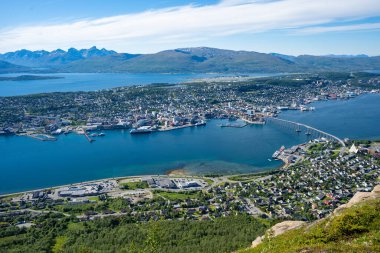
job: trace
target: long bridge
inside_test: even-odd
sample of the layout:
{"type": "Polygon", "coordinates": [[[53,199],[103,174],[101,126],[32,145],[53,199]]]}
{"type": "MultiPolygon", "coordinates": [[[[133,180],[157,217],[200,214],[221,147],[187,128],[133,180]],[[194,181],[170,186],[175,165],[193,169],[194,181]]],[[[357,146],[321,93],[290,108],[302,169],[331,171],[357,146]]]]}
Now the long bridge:
{"type": "Polygon", "coordinates": [[[306,128],[306,134],[310,135],[311,133],[311,131],[313,131],[317,133],[322,137],[324,137],[328,139],[333,140],[338,142],[344,147],[346,146],[343,140],[336,136],[323,131],[305,124],[292,121],[288,120],[271,117],[267,117],[266,119],[265,117],[266,122],[270,122],[271,121],[276,122],[293,125],[296,127],[296,131],[298,132],[302,131],[299,129],[302,127],[306,128]]]}

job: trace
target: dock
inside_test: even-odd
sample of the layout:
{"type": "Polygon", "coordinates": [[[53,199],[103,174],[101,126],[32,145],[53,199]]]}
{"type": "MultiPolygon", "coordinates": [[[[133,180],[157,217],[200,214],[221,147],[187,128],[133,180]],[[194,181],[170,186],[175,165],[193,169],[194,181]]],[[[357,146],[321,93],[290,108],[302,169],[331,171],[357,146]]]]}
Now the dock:
{"type": "Polygon", "coordinates": [[[26,135],[34,139],[36,139],[42,141],[56,141],[57,139],[57,138],[50,135],[44,134],[28,134],[30,135],[26,135]]]}
{"type": "Polygon", "coordinates": [[[234,124],[229,123],[225,124],[221,124],[220,127],[224,127],[239,128],[243,128],[248,125],[247,123],[241,124],[234,124]]]}
{"type": "Polygon", "coordinates": [[[90,138],[85,130],[84,129],[83,133],[87,140],[91,143],[95,141],[94,139],[90,138]]]}
{"type": "Polygon", "coordinates": [[[264,120],[260,120],[252,121],[247,119],[241,118],[241,120],[242,120],[249,124],[258,125],[265,125],[266,123],[266,121],[264,120]]]}

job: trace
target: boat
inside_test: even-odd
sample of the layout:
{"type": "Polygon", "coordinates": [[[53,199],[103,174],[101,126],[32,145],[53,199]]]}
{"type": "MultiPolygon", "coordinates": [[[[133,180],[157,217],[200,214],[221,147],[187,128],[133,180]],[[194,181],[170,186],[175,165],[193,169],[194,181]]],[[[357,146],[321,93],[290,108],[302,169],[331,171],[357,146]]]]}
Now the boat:
{"type": "Polygon", "coordinates": [[[101,132],[101,134],[100,132],[98,136],[102,137],[105,136],[105,133],[101,132]]]}
{"type": "Polygon", "coordinates": [[[144,134],[151,133],[152,131],[149,126],[142,126],[144,127],[135,128],[131,130],[130,129],[130,134],[144,134]]]}
{"type": "Polygon", "coordinates": [[[202,121],[195,124],[195,126],[205,126],[206,124],[206,122],[202,120],[202,121]]]}
{"type": "Polygon", "coordinates": [[[280,154],[280,151],[275,151],[273,155],[272,156],[273,159],[277,159],[280,154]]]}

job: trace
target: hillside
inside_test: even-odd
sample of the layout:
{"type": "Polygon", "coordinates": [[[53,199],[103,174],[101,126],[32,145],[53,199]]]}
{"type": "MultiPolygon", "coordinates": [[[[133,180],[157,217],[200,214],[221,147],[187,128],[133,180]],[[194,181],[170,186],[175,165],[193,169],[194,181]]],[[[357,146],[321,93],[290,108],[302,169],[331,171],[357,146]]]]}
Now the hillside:
{"type": "Polygon", "coordinates": [[[268,252],[275,253],[308,252],[380,252],[380,186],[378,186],[370,193],[358,193],[352,198],[348,204],[342,206],[335,210],[331,216],[308,225],[300,223],[294,224],[287,222],[277,224],[266,232],[265,236],[257,238],[253,243],[253,248],[240,251],[240,253],[251,253],[268,252]],[[285,228],[292,225],[295,227],[285,228]]]}
{"type": "Polygon", "coordinates": [[[21,72],[25,72],[30,70],[29,68],[22,66],[16,65],[5,61],[1,61],[0,59],[0,73],[4,73],[21,72]]]}
{"type": "Polygon", "coordinates": [[[375,69],[380,69],[380,57],[356,58],[338,58],[334,57],[302,56],[297,57],[274,54],[268,54],[255,52],[226,50],[213,48],[200,47],[198,48],[187,48],[163,51],[153,54],[132,55],[128,54],[120,54],[94,59],[84,60],[73,62],[61,67],[60,71],[69,72],[122,72],[141,73],[145,72],[158,73],[208,73],[212,72],[217,73],[247,73],[300,72],[329,71],[333,70],[340,71],[359,71],[375,69]]]}
{"type": "Polygon", "coordinates": [[[38,51],[21,50],[4,54],[0,54],[0,59],[15,64],[32,67],[47,68],[46,72],[103,72],[156,73],[246,73],[301,72],[339,71],[355,71],[376,70],[380,70],[380,57],[330,56],[315,56],[305,55],[296,57],[287,55],[277,54],[269,54],[246,51],[236,51],[205,47],[189,48],[184,48],[172,50],[167,50],[152,54],[138,54],[118,53],[114,51],[93,47],[89,49],[79,49],[71,48],[67,51],[59,49],[50,52],[42,50],[38,51]]]}

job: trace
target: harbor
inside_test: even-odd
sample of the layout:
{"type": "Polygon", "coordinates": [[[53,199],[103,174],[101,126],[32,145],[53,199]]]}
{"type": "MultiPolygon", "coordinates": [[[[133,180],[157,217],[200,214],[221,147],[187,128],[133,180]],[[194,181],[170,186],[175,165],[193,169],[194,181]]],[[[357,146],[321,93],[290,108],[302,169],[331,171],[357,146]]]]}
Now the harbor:
{"type": "MultiPolygon", "coordinates": [[[[305,135],[306,131],[297,132],[297,126],[290,127],[269,123],[264,126],[251,124],[242,128],[220,127],[220,125],[237,123],[226,119],[207,120],[206,127],[183,126],[175,131],[161,131],[156,134],[134,136],[129,133],[130,129],[102,130],[88,130],[90,138],[103,138],[92,145],[88,145],[88,139],[82,135],[72,134],[64,134],[53,136],[59,141],[36,141],[29,137],[8,136],[0,138],[0,149],[3,153],[0,165],[3,170],[3,175],[0,186],[0,193],[19,191],[94,179],[122,176],[153,174],[164,174],[168,169],[183,168],[191,173],[198,174],[216,173],[227,174],[246,173],[261,170],[266,170],[281,166],[282,162],[271,159],[274,151],[280,146],[291,147],[308,141],[316,137],[312,135],[305,135]],[[105,132],[106,137],[91,137],[91,133],[100,133],[105,132]],[[13,184],[13,179],[18,181],[17,185],[13,184]],[[29,166],[33,160],[33,167],[29,166]]],[[[314,102],[315,111],[308,113],[291,110],[282,112],[278,118],[300,123],[322,130],[340,138],[380,139],[378,128],[374,128],[374,119],[380,117],[378,109],[379,105],[378,94],[367,94],[348,100],[334,100],[314,102]]],[[[68,131],[76,132],[76,128],[65,128],[64,132],[68,131]]]]}

